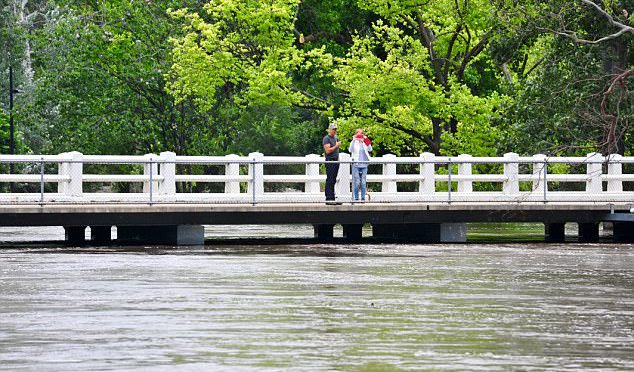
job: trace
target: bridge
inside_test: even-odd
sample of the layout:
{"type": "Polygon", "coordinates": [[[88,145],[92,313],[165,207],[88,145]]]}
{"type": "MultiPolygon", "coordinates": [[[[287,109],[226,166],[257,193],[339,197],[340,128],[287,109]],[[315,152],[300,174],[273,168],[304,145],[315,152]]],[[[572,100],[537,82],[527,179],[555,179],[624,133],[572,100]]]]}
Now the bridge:
{"type": "Polygon", "coordinates": [[[359,240],[363,224],[372,224],[373,237],[423,242],[461,242],[466,240],[466,222],[539,222],[544,224],[548,241],[563,241],[565,223],[578,223],[580,241],[597,241],[600,223],[612,223],[614,241],[634,242],[634,157],[591,153],[584,157],[551,157],[541,154],[525,157],[511,152],[499,157],[475,157],[468,155],[443,157],[426,152],[417,157],[400,157],[389,155],[374,158],[369,162],[368,201],[361,203],[352,201],[351,182],[351,162],[348,154],[341,154],[336,190],[338,205],[325,205],[322,191],[324,158],[313,154],[302,157],[265,156],[259,152],[245,156],[178,156],[171,152],[138,156],[85,155],[75,151],[56,155],[0,155],[0,226],[64,226],[68,244],[82,244],[87,226],[95,244],[109,244],[113,225],[117,227],[117,240],[123,243],[200,244],[204,242],[203,225],[234,224],[312,224],[317,239],[327,240],[333,237],[333,225],[342,224],[345,240],[359,240]]]}

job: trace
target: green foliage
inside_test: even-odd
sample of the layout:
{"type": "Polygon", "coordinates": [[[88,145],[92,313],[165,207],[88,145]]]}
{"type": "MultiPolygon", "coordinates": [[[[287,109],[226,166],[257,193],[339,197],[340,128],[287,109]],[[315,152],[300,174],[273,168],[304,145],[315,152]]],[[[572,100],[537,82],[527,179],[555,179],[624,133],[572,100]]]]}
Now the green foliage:
{"type": "Polygon", "coordinates": [[[178,101],[192,100],[199,110],[216,110],[218,127],[222,129],[228,144],[228,151],[243,153],[258,150],[266,153],[299,154],[315,151],[315,144],[319,144],[320,130],[315,125],[325,126],[324,117],[312,115],[311,110],[326,111],[328,107],[323,100],[318,98],[314,86],[323,86],[324,73],[332,64],[332,59],[325,46],[303,49],[296,47],[297,39],[292,32],[298,3],[294,1],[276,1],[272,3],[263,3],[259,1],[225,1],[207,2],[202,13],[191,12],[183,9],[170,11],[173,17],[184,22],[182,38],[172,38],[173,49],[172,54],[173,62],[168,77],[167,91],[178,101]],[[317,136],[308,138],[306,132],[317,136]],[[307,87],[308,80],[315,82],[307,87]]]}
{"type": "Polygon", "coordinates": [[[321,48],[304,51],[295,47],[295,38],[292,32],[297,1],[275,1],[271,4],[258,1],[244,1],[226,0],[209,2],[204,8],[209,21],[205,21],[201,15],[184,10],[172,11],[173,15],[186,21],[185,37],[172,39],[174,64],[171,69],[171,80],[167,87],[169,92],[180,99],[191,96],[202,109],[208,109],[224,99],[231,98],[235,104],[245,107],[250,104],[265,105],[299,105],[312,100],[294,87],[291,72],[299,72],[315,66],[319,69],[328,67],[331,57],[321,48]]]}
{"type": "Polygon", "coordinates": [[[415,154],[426,151],[442,154],[470,153],[474,155],[490,155],[495,153],[495,144],[502,130],[494,126],[503,98],[497,93],[498,73],[492,69],[490,60],[480,47],[472,47],[471,43],[485,45],[490,31],[488,7],[485,2],[474,3],[464,8],[459,8],[452,1],[435,1],[433,6],[417,6],[408,2],[369,1],[359,5],[385,18],[374,23],[372,31],[369,35],[356,36],[352,47],[345,58],[338,59],[338,67],[333,73],[335,85],[346,93],[346,101],[337,120],[346,134],[351,134],[356,127],[363,127],[377,140],[380,152],[391,152],[397,154],[415,154]],[[463,30],[468,30],[469,41],[463,36],[463,30]]]}
{"type": "MultiPolygon", "coordinates": [[[[345,55],[325,42],[304,44],[310,37],[296,29],[297,25],[314,27],[314,24],[294,15],[301,14],[301,6],[295,1],[276,1],[272,2],[224,0],[208,2],[203,14],[180,9],[172,12],[175,17],[186,21],[185,36],[173,39],[174,49],[168,89],[176,99],[192,98],[202,109],[233,104],[246,108],[252,106],[276,106],[294,108],[312,108],[342,125],[341,138],[349,137],[355,128],[364,126],[377,142],[377,151],[407,154],[425,151],[441,152],[450,153],[470,151],[474,154],[490,154],[500,131],[492,126],[502,99],[495,91],[497,76],[481,46],[473,47],[470,43],[486,43],[488,9],[484,1],[460,10],[451,1],[437,2],[438,7],[412,7],[407,4],[387,4],[380,2],[357,2],[367,20],[378,18],[375,23],[363,23],[363,17],[351,18],[365,33],[352,36],[345,55]],[[443,35],[455,30],[452,38],[439,37],[432,46],[424,45],[425,37],[410,24],[417,18],[429,25],[427,32],[443,35]],[[455,64],[439,65],[432,52],[457,60],[455,64]],[[469,42],[458,42],[462,28],[470,27],[469,42]],[[480,96],[472,92],[479,86],[480,96]],[[335,51],[336,58],[328,50],[335,51]]],[[[321,22],[334,27],[323,34],[331,37],[342,30],[338,22],[345,18],[325,11],[321,22]]]]}
{"type": "Polygon", "coordinates": [[[171,64],[169,38],[179,31],[179,27],[166,13],[168,7],[180,2],[167,1],[148,3],[131,0],[123,0],[115,2],[82,4],[68,2],[51,14],[46,26],[37,36],[39,78],[37,90],[38,100],[31,109],[41,114],[47,123],[47,134],[50,139],[49,152],[79,150],[88,153],[119,153],[128,154],[167,151],[185,154],[217,152],[224,150],[213,146],[217,132],[208,113],[197,110],[192,102],[185,100],[177,102],[166,92],[164,74],[171,64]]]}
{"type": "Polygon", "coordinates": [[[9,140],[10,136],[9,127],[9,116],[0,108],[0,154],[5,154],[9,152],[9,140]]]}
{"type": "MultiPolygon", "coordinates": [[[[625,81],[615,84],[611,94],[604,94],[618,75],[634,67],[633,35],[625,33],[592,46],[572,39],[596,40],[619,31],[598,10],[581,2],[545,1],[472,0],[468,2],[395,0],[210,0],[185,0],[82,2],[63,0],[34,0],[23,3],[0,0],[0,44],[8,52],[0,56],[0,90],[8,91],[8,65],[13,66],[18,94],[14,111],[18,137],[36,152],[135,153],[170,151],[188,155],[259,152],[296,155],[322,151],[320,140],[329,121],[340,123],[340,138],[346,142],[356,128],[364,128],[373,140],[375,156],[390,152],[400,155],[416,155],[427,150],[443,156],[464,153],[487,156],[511,151],[520,153],[583,154],[592,151],[631,153],[634,98],[625,81]]],[[[616,21],[632,27],[632,1],[616,0],[596,3],[616,21]]],[[[0,114],[0,142],[6,150],[8,96],[0,95],[4,115],[0,114]]]]}
{"type": "MultiPolygon", "coordinates": [[[[582,42],[575,42],[575,38],[590,41],[598,40],[617,31],[596,9],[580,2],[566,2],[553,0],[545,2],[526,2],[519,5],[503,3],[501,14],[509,20],[503,34],[520,34],[521,46],[512,49],[506,39],[499,38],[495,49],[504,52],[512,70],[513,85],[509,92],[514,98],[506,117],[507,125],[513,129],[508,132],[508,146],[518,152],[581,155],[596,151],[626,153],[631,146],[630,128],[634,114],[634,96],[625,85],[617,84],[612,95],[604,95],[614,78],[624,71],[634,68],[633,35],[627,34],[592,45],[582,42]],[[522,21],[512,22],[516,14],[523,15],[522,21]]],[[[632,25],[625,10],[631,10],[632,3],[627,1],[598,2],[617,22],[632,25]]],[[[502,58],[502,53],[496,51],[496,56],[502,58]]]]}
{"type": "MultiPolygon", "coordinates": [[[[10,149],[10,125],[9,114],[4,112],[0,107],[0,154],[8,154],[10,149]]],[[[24,136],[23,132],[19,130],[14,130],[14,145],[16,154],[22,154],[29,153],[30,149],[26,145],[24,140],[24,136]]]]}

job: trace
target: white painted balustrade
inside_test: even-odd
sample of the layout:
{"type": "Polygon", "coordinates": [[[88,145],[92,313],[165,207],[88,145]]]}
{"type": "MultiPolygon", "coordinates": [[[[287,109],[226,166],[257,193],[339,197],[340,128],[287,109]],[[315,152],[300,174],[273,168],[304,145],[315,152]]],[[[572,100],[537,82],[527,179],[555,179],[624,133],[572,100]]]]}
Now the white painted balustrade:
{"type": "MultiPolygon", "coordinates": [[[[323,202],[324,167],[325,158],[313,154],[302,157],[266,156],[260,153],[252,153],[247,156],[177,156],[171,152],[139,156],[83,155],[77,151],[55,155],[0,155],[0,203],[86,203],[97,202],[120,203],[134,202],[149,203],[264,203],[323,202]],[[92,165],[112,165],[135,164],[142,174],[95,174],[85,171],[92,165]],[[200,184],[221,183],[225,186],[217,192],[178,192],[178,183],[200,184]],[[86,184],[101,184],[124,183],[138,184],[137,192],[112,192],[103,187],[89,193],[86,184]],[[215,168],[215,174],[190,174],[182,169],[200,167],[215,168]],[[274,174],[271,169],[283,169],[283,165],[292,165],[297,172],[286,174],[274,174]],[[28,192],[12,192],[12,184],[29,184],[28,192]],[[11,162],[20,174],[7,174],[11,162]],[[266,184],[277,184],[277,188],[265,187],[266,184]]],[[[634,173],[624,173],[623,164],[634,164],[634,158],[617,155],[603,156],[592,152],[585,157],[548,157],[542,154],[526,157],[511,153],[498,157],[475,157],[468,155],[453,157],[441,157],[425,152],[418,157],[398,157],[391,155],[373,158],[367,178],[370,202],[517,202],[634,202],[634,190],[634,179],[634,173]],[[553,164],[566,164],[577,169],[585,166],[585,173],[557,174],[552,173],[553,164]],[[585,183],[583,191],[553,191],[554,183],[585,183]],[[497,191],[478,191],[478,183],[498,184],[497,191]],[[499,173],[473,173],[482,164],[489,164],[488,169],[500,169],[499,173]],[[448,188],[450,180],[453,186],[448,188]]],[[[351,162],[349,154],[341,154],[336,194],[340,201],[350,201],[352,194],[351,162]]]]}

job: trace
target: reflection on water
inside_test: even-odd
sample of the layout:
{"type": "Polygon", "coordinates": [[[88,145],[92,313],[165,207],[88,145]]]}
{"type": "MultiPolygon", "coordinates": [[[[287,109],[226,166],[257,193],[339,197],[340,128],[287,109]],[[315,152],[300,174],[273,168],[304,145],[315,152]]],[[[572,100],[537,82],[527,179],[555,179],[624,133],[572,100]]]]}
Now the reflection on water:
{"type": "Polygon", "coordinates": [[[4,227],[0,226],[0,243],[11,242],[49,241],[59,241],[64,240],[64,230],[62,226],[48,227],[4,227]]]}
{"type": "MultiPolygon", "coordinates": [[[[238,226],[228,225],[216,225],[214,226],[205,226],[205,237],[209,239],[235,239],[247,237],[252,238],[276,238],[280,237],[289,238],[313,238],[313,227],[309,225],[281,225],[277,226],[255,225],[242,225],[238,226]]],[[[64,229],[60,226],[54,227],[0,227],[0,243],[17,242],[64,241],[64,229]]],[[[335,236],[342,236],[341,227],[339,224],[335,229],[335,236]]],[[[85,239],[90,239],[90,227],[86,227],[85,239]]],[[[112,238],[116,240],[116,225],[112,230],[112,238]]]]}

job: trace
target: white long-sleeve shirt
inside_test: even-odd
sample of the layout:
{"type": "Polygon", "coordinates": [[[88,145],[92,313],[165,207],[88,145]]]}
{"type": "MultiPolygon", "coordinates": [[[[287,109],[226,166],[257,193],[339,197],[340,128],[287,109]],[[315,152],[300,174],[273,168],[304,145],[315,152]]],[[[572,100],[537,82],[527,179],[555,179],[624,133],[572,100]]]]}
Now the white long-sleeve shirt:
{"type": "MultiPolygon", "coordinates": [[[[369,152],[373,151],[371,145],[367,145],[362,141],[354,139],[350,142],[349,150],[351,154],[352,161],[361,161],[365,162],[370,160],[370,156],[369,152]]],[[[358,167],[367,167],[368,163],[353,164],[358,167]]]]}

